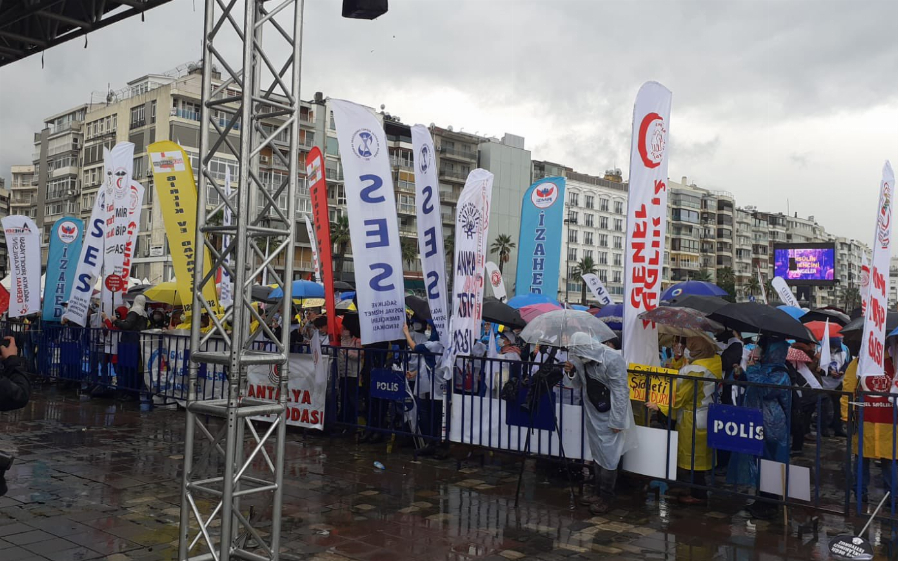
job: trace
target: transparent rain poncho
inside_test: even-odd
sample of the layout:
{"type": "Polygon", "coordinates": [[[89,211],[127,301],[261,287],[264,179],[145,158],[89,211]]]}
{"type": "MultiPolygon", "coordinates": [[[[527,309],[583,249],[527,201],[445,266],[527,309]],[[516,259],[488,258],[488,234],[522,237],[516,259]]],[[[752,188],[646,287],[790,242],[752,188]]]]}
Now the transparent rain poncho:
{"type": "Polygon", "coordinates": [[[615,337],[614,332],[603,322],[588,312],[566,309],[545,313],[532,320],[521,333],[521,337],[528,343],[561,347],[566,348],[572,344],[572,337],[578,334],[586,336],[590,339],[596,340],[600,344],[615,337]]]}
{"type": "Polygon", "coordinates": [[[609,389],[611,406],[610,411],[600,412],[588,398],[582,400],[585,411],[584,423],[592,457],[603,469],[612,470],[617,468],[623,454],[636,447],[637,441],[629,393],[626,365],[620,353],[608,347],[588,334],[582,333],[572,333],[568,340],[568,359],[574,366],[574,372],[570,382],[572,386],[582,388],[585,393],[589,378],[603,384],[609,389]]]}

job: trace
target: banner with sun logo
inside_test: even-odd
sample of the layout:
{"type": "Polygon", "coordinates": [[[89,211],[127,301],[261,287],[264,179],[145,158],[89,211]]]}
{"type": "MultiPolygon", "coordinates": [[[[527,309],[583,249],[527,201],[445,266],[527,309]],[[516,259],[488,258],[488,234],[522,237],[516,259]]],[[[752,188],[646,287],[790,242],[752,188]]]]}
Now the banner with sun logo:
{"type": "Polygon", "coordinates": [[[557,298],[561,258],[564,212],[565,177],[546,177],[533,184],[524,194],[521,209],[521,225],[515,287],[515,294],[544,294],[553,299],[557,298]]]}
{"type": "Polygon", "coordinates": [[[441,372],[445,380],[450,378],[456,355],[470,355],[473,351],[473,346],[480,333],[488,233],[493,181],[493,173],[478,168],[470,172],[457,204],[454,255],[454,276],[449,346],[443,356],[441,372]]]}

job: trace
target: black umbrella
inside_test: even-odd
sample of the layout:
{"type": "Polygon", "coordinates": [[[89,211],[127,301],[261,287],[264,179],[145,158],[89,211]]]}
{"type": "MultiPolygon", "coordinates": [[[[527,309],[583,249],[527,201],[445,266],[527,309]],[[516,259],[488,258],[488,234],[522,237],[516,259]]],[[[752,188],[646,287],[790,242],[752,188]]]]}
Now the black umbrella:
{"type": "Polygon", "coordinates": [[[777,335],[789,339],[794,339],[814,343],[818,342],[808,329],[785,312],[774,307],[758,303],[744,302],[746,303],[730,303],[713,312],[709,317],[733,330],[755,332],[768,335],[777,335]]]}
{"type": "Polygon", "coordinates": [[[526,326],[526,322],[521,317],[519,311],[502,302],[495,298],[488,297],[483,300],[483,311],[482,316],[484,321],[495,323],[513,328],[522,328],[526,326]]]}
{"type": "Polygon", "coordinates": [[[146,290],[154,286],[150,284],[140,284],[132,287],[127,290],[126,295],[131,296],[135,296],[142,293],[146,290]]]}
{"type": "MultiPolygon", "coordinates": [[[[864,321],[864,317],[862,316],[854,319],[847,323],[841,330],[842,336],[847,340],[858,340],[863,336],[864,321]]],[[[886,318],[886,332],[887,334],[898,327],[898,312],[894,312],[888,311],[886,318]]]]}
{"type": "Polygon", "coordinates": [[[280,298],[269,298],[269,294],[272,292],[273,288],[268,286],[258,285],[253,285],[251,288],[251,296],[253,301],[256,301],[270,304],[274,304],[280,301],[280,298]]]}
{"type": "Polygon", "coordinates": [[[360,337],[360,326],[359,317],[356,312],[348,312],[343,315],[343,321],[342,326],[346,329],[355,337],[360,337]]]}
{"type": "Polygon", "coordinates": [[[414,315],[424,320],[432,320],[428,302],[424,299],[413,295],[408,295],[406,298],[406,306],[411,309],[414,315]]]}
{"type": "Polygon", "coordinates": [[[828,320],[841,326],[844,326],[851,321],[850,317],[846,314],[837,310],[831,309],[816,309],[808,312],[800,318],[801,323],[807,323],[811,321],[826,321],[828,320]]]}
{"type": "Polygon", "coordinates": [[[335,281],[333,284],[333,289],[337,291],[350,291],[355,290],[354,286],[347,282],[343,281],[335,281]]]}
{"type": "Polygon", "coordinates": [[[686,295],[675,299],[670,302],[670,306],[690,308],[706,314],[710,314],[727,305],[729,303],[722,298],[715,296],[686,295]]]}

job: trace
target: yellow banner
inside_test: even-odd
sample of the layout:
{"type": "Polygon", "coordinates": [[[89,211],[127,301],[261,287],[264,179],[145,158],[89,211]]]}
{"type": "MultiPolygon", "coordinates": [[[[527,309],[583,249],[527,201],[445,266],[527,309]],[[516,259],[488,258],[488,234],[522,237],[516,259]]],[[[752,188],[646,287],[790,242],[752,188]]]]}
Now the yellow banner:
{"type": "MultiPolygon", "coordinates": [[[[179,294],[185,310],[189,311],[192,305],[196,246],[196,235],[197,189],[188,156],[178,144],[170,141],[161,141],[151,144],[147,149],[152,167],[156,192],[162,212],[179,294]]],[[[208,283],[202,292],[205,298],[213,307],[217,307],[217,297],[214,283],[208,283]]],[[[208,249],[204,248],[204,275],[210,271],[211,259],[208,249]]]]}
{"type": "Polygon", "coordinates": [[[675,401],[675,388],[670,388],[675,379],[664,376],[654,376],[650,378],[650,386],[647,399],[646,392],[647,376],[635,372],[643,372],[659,374],[669,374],[676,375],[678,370],[630,363],[628,367],[628,376],[630,399],[634,401],[654,403],[664,407],[670,407],[675,401]]]}

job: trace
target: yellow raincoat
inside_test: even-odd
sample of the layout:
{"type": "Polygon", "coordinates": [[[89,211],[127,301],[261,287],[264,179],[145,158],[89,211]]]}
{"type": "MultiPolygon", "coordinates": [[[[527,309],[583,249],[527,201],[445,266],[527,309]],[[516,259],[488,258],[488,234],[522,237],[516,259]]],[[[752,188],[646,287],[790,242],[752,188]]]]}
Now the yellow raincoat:
{"type": "Polygon", "coordinates": [[[712,469],[714,461],[714,455],[707,444],[707,415],[708,407],[713,400],[713,394],[716,388],[716,382],[722,379],[722,364],[719,356],[695,360],[680,370],[679,375],[688,375],[695,379],[682,378],[677,379],[675,400],[673,409],[677,415],[678,449],[677,463],[679,468],[688,470],[693,469],[692,454],[693,428],[694,420],[698,420],[695,435],[694,470],[705,471],[712,469]],[[699,383],[696,393],[696,381],[707,377],[713,383],[699,383]]]}
{"type": "MultiPolygon", "coordinates": [[[[864,401],[867,405],[864,410],[863,437],[863,457],[868,458],[891,459],[893,454],[893,405],[886,397],[865,396],[864,401]]],[[[866,377],[863,382],[862,391],[886,392],[891,391],[895,371],[891,359],[887,357],[884,362],[886,375],[877,377],[866,377]]],[[[848,365],[843,381],[843,391],[852,393],[858,390],[858,379],[857,375],[858,359],[856,358],[848,365]]],[[[849,401],[849,396],[844,394],[841,400],[841,412],[843,420],[848,421],[849,401]]],[[[853,441],[853,451],[857,455],[857,437],[853,441]]],[[[855,418],[859,420],[856,406],[855,410],[855,418]]],[[[858,401],[852,397],[851,401],[858,401]]]]}

